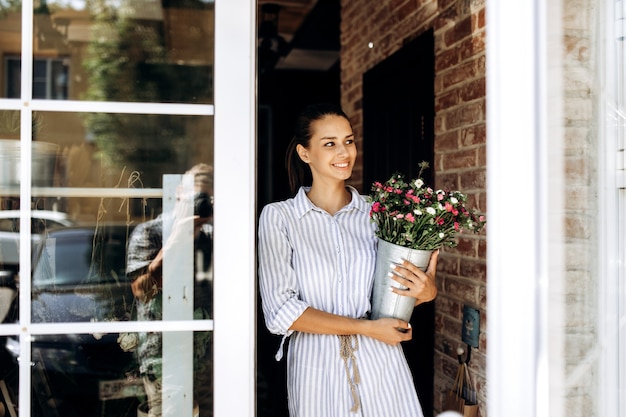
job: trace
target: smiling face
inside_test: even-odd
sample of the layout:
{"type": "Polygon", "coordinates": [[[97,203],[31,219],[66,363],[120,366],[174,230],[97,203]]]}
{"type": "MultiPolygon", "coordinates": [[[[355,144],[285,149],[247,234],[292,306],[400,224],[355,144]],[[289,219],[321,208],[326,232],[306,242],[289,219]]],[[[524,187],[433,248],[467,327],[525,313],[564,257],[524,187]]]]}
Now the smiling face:
{"type": "Polygon", "coordinates": [[[329,180],[344,181],[350,178],[357,154],[354,137],[350,123],[343,117],[335,115],[327,115],[311,123],[311,139],[307,148],[299,144],[296,150],[301,159],[309,165],[314,182],[319,181],[324,182],[329,180]]]}

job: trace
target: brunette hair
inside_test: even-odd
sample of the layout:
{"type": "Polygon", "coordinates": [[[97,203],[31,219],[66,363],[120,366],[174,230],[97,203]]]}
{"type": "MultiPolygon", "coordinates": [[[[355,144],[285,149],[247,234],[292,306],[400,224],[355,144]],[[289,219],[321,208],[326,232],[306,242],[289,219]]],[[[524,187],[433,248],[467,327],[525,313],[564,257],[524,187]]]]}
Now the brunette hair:
{"type": "Polygon", "coordinates": [[[308,149],[312,135],[311,128],[312,123],[328,115],[339,116],[345,118],[350,124],[350,120],[340,106],[328,103],[320,103],[307,106],[300,113],[296,119],[293,138],[289,144],[286,152],[285,161],[291,192],[295,195],[300,187],[312,184],[312,176],[310,168],[305,162],[303,162],[296,151],[297,145],[301,145],[308,149]]]}

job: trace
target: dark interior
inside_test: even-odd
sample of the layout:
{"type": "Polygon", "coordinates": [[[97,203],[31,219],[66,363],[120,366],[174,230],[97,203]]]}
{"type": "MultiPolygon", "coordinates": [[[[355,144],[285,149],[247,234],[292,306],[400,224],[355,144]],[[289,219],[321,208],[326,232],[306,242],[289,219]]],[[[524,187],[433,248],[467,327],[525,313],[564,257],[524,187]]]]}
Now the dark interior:
{"type": "MultiPolygon", "coordinates": [[[[362,146],[363,159],[364,193],[369,192],[369,185],[375,180],[385,180],[395,171],[403,172],[409,179],[418,175],[418,162],[427,161],[433,167],[434,119],[434,43],[433,32],[429,31],[413,41],[366,73],[363,80],[364,95],[363,106],[364,128],[362,146]]],[[[265,204],[291,197],[284,162],[285,151],[291,138],[294,120],[301,109],[308,104],[318,102],[329,102],[340,104],[340,63],[338,59],[328,69],[308,68],[281,68],[281,58],[295,49],[339,51],[339,29],[340,17],[339,0],[320,0],[308,15],[289,43],[281,47],[281,57],[274,57],[270,62],[262,61],[272,54],[259,51],[258,101],[258,174],[257,195],[259,212],[265,204]]],[[[285,371],[286,359],[276,362],[274,357],[280,345],[281,337],[269,334],[265,327],[259,299],[257,331],[258,395],[257,416],[288,417],[287,407],[285,371]]],[[[425,416],[430,417],[433,412],[434,346],[434,303],[429,303],[416,308],[411,321],[414,326],[414,340],[403,345],[416,385],[425,416]]],[[[434,168],[422,173],[427,183],[432,183],[434,168]]]]}

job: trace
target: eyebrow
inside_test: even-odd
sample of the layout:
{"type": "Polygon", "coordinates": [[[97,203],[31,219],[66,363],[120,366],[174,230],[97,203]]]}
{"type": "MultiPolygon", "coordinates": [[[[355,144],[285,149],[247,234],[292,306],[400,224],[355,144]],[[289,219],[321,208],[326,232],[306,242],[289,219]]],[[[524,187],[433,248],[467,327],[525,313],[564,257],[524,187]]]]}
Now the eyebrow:
{"type": "MultiPolygon", "coordinates": [[[[335,136],[323,136],[325,137],[321,137],[320,140],[334,140],[339,139],[335,136]]],[[[346,136],[345,135],[344,139],[351,138],[349,137],[354,137],[354,133],[351,134],[346,136]]]]}

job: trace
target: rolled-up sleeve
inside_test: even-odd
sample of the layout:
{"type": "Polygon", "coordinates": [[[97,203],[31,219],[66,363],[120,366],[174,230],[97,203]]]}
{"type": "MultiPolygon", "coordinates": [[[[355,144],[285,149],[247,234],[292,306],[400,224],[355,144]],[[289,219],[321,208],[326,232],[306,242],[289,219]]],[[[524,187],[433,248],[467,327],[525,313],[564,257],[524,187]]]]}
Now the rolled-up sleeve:
{"type": "Polygon", "coordinates": [[[271,333],[286,335],[292,333],[288,330],[292,325],[308,307],[308,304],[300,299],[296,274],[292,264],[293,246],[290,237],[287,217],[278,205],[270,204],[264,208],[260,216],[258,234],[259,287],[262,300],[262,305],[266,326],[271,333]]]}

